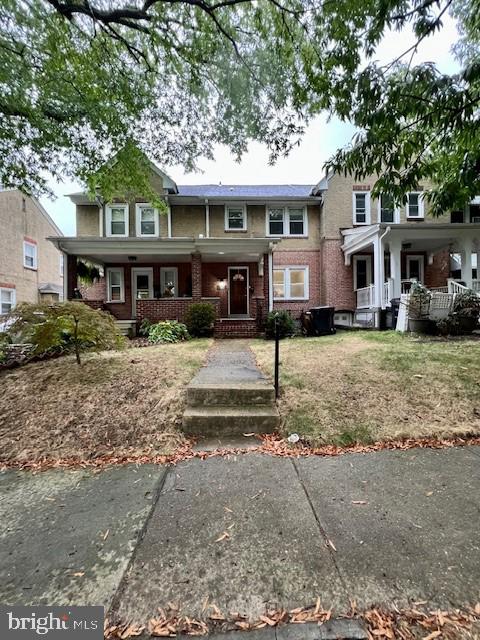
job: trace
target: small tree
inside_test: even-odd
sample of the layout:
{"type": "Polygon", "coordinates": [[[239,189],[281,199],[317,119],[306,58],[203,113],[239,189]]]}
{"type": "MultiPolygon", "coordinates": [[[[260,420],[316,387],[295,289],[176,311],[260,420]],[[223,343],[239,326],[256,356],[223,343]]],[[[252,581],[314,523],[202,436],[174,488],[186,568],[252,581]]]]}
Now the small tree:
{"type": "Polygon", "coordinates": [[[213,331],[216,314],[214,306],[209,303],[193,303],[187,310],[185,318],[185,323],[190,334],[195,337],[201,337],[210,336],[213,331]]]}
{"type": "Polygon", "coordinates": [[[23,303],[17,306],[10,315],[13,322],[7,332],[21,342],[29,342],[34,345],[33,354],[38,355],[58,351],[71,351],[75,353],[77,364],[81,364],[80,353],[88,351],[99,351],[109,349],[117,349],[123,347],[123,338],[119,332],[113,316],[103,311],[94,310],[83,302],[70,301],[52,304],[39,304],[23,303]]]}

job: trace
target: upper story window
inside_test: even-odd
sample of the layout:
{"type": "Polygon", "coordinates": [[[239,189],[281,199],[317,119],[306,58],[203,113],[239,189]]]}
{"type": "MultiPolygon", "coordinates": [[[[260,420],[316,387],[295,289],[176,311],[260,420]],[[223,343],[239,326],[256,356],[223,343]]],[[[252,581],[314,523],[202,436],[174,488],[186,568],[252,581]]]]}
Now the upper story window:
{"type": "Polygon", "coordinates": [[[106,206],[106,237],[128,237],[129,221],[128,204],[112,204],[106,206]]]}
{"type": "Polygon", "coordinates": [[[16,301],[16,290],[13,288],[2,287],[0,290],[0,314],[5,314],[10,312],[14,308],[16,301]]]}
{"type": "Polygon", "coordinates": [[[107,290],[108,302],[125,302],[124,283],[124,272],[123,268],[109,268],[107,271],[107,290]]]}
{"type": "Polygon", "coordinates": [[[379,222],[384,223],[398,223],[398,210],[395,206],[393,197],[387,194],[381,194],[379,201],[379,222]]]}
{"type": "Polygon", "coordinates": [[[157,209],[150,204],[146,203],[140,203],[136,205],[136,235],[139,237],[158,237],[159,233],[159,218],[157,209]]]}
{"type": "Polygon", "coordinates": [[[267,236],[279,236],[306,237],[308,233],[307,222],[306,207],[292,206],[272,206],[267,208],[267,236]]]}
{"type": "Polygon", "coordinates": [[[410,192],[407,197],[406,211],[406,215],[407,219],[424,219],[424,206],[423,197],[421,192],[410,192]]]}
{"type": "Polygon", "coordinates": [[[31,269],[37,269],[37,244],[32,241],[25,240],[23,244],[24,254],[23,258],[24,260],[24,267],[31,269]]]}
{"type": "Polygon", "coordinates": [[[225,206],[225,231],[245,231],[247,228],[247,216],[246,209],[245,205],[238,205],[230,204],[225,206]]]}
{"type": "Polygon", "coordinates": [[[354,191],[352,196],[353,200],[353,224],[356,225],[370,224],[371,219],[370,212],[370,192],[366,191],[354,191]]]}
{"type": "Polygon", "coordinates": [[[281,267],[273,269],[273,294],[275,300],[305,300],[309,298],[308,289],[308,267],[302,267],[281,267]]]}

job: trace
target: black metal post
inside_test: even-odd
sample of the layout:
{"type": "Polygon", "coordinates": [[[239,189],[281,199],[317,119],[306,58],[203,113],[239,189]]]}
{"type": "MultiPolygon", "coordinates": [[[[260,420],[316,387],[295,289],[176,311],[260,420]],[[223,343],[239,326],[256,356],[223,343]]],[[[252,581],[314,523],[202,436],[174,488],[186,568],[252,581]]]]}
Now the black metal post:
{"type": "Polygon", "coordinates": [[[275,355],[274,374],[275,398],[278,399],[279,395],[279,333],[278,318],[276,315],[275,318],[274,324],[275,330],[275,355]]]}

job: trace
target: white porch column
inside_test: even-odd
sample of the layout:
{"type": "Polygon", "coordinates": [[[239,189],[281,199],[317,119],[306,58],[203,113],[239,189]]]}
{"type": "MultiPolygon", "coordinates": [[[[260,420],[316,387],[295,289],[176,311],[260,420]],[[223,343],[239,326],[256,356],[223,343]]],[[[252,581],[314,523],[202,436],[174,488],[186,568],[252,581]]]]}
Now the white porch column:
{"type": "Polygon", "coordinates": [[[390,240],[389,244],[390,252],[390,268],[392,283],[392,298],[400,298],[401,294],[401,240],[394,239],[396,240],[390,240]]]}
{"type": "Polygon", "coordinates": [[[468,238],[465,238],[462,243],[461,264],[461,278],[464,282],[468,289],[472,288],[472,240],[468,238]]]}
{"type": "Polygon", "coordinates": [[[377,236],[374,240],[374,284],[375,288],[374,293],[374,305],[377,309],[384,308],[382,299],[383,297],[384,271],[384,247],[383,240],[377,236]]]}

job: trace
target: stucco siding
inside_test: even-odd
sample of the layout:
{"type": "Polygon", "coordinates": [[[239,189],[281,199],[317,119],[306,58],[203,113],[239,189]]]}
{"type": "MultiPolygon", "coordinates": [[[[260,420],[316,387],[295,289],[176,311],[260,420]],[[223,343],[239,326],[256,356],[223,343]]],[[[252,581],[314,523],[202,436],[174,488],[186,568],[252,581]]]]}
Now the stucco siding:
{"type": "Polygon", "coordinates": [[[99,224],[99,217],[101,214],[98,205],[77,205],[76,210],[76,235],[80,237],[99,237],[100,233],[99,224]]]}

